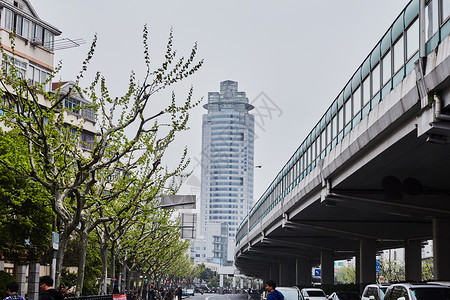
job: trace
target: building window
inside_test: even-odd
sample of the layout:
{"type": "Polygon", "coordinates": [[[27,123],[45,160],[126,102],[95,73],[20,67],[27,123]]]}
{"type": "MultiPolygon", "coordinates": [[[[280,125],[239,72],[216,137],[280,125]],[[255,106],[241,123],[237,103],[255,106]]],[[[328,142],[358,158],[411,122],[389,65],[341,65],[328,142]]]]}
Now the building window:
{"type": "Polygon", "coordinates": [[[94,109],[90,108],[83,108],[82,111],[82,116],[88,120],[94,122],[95,122],[95,114],[94,109]]]}
{"type": "Polygon", "coordinates": [[[31,85],[35,85],[42,84],[45,91],[49,91],[50,89],[50,82],[46,80],[49,76],[50,74],[51,73],[38,67],[30,64],[28,69],[28,73],[27,78],[28,78],[31,85]]]}
{"type": "Polygon", "coordinates": [[[67,98],[66,98],[64,102],[65,109],[66,109],[76,114],[80,114],[79,111],[80,101],[71,97],[67,98]]]}
{"type": "Polygon", "coordinates": [[[15,13],[9,9],[5,9],[5,19],[4,28],[12,32],[15,31],[17,35],[29,40],[31,38],[36,45],[40,45],[49,50],[53,52],[54,40],[54,34],[41,26],[34,23],[22,16],[15,13]]]}
{"type": "Polygon", "coordinates": [[[95,137],[93,133],[89,132],[82,132],[81,135],[81,140],[80,144],[81,148],[86,149],[92,150],[94,146],[95,141],[95,137]]]}
{"type": "Polygon", "coordinates": [[[17,77],[21,78],[25,78],[26,74],[27,67],[27,63],[21,61],[17,59],[7,55],[9,62],[10,63],[8,64],[5,60],[3,64],[5,69],[9,72],[13,71],[9,67],[9,65],[10,64],[14,64],[15,71],[17,72],[16,75],[17,77]]]}

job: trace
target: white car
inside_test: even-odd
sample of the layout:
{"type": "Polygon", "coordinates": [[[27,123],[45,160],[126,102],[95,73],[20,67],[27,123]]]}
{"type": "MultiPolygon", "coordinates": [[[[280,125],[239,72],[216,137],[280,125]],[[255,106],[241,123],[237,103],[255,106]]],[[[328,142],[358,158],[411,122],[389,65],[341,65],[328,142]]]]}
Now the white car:
{"type": "Polygon", "coordinates": [[[361,298],[357,292],[351,291],[336,291],[338,292],[333,292],[328,298],[328,300],[360,300],[361,298]]]}
{"type": "Polygon", "coordinates": [[[365,288],[362,294],[361,300],[383,300],[387,289],[390,285],[376,284],[370,284],[365,287],[365,288]]]}
{"type": "Polygon", "coordinates": [[[304,298],[304,300],[327,300],[327,299],[326,295],[322,289],[318,288],[303,288],[301,291],[302,295],[304,298]]]}
{"type": "Polygon", "coordinates": [[[413,284],[403,283],[401,284],[394,284],[390,285],[385,294],[384,300],[446,300],[450,299],[450,288],[447,286],[439,284],[413,284]]]}
{"type": "Polygon", "coordinates": [[[192,296],[196,295],[195,294],[194,291],[194,289],[187,289],[186,291],[187,295],[192,296]]]}
{"type": "Polygon", "coordinates": [[[283,294],[284,298],[284,300],[304,300],[300,291],[297,287],[276,287],[276,291],[277,290],[283,294]]]}

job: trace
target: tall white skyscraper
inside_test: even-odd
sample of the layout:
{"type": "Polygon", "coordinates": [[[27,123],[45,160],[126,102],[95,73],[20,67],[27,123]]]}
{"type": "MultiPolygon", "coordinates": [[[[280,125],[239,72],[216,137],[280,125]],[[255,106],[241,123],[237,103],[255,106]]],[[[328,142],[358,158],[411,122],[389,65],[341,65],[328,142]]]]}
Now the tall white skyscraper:
{"type": "MultiPolygon", "coordinates": [[[[220,85],[220,92],[208,92],[208,103],[203,106],[209,111],[203,115],[201,189],[200,226],[200,234],[204,236],[208,233],[208,227],[213,223],[226,223],[228,227],[228,245],[234,243],[237,227],[246,216],[253,204],[254,164],[254,116],[248,112],[254,108],[249,102],[245,92],[238,92],[238,83],[233,81],[222,81],[220,85]]],[[[230,245],[229,249],[234,249],[230,245]]]]}

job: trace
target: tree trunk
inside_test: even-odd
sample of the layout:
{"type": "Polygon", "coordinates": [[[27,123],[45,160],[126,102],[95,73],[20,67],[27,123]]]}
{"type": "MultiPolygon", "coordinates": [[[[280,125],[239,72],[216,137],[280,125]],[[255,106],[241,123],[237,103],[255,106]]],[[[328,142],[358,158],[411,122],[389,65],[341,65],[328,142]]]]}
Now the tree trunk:
{"type": "Polygon", "coordinates": [[[103,235],[101,239],[101,244],[102,242],[101,249],[102,269],[101,279],[99,289],[99,295],[107,294],[105,293],[107,292],[105,287],[107,278],[108,258],[108,239],[105,233],[103,231],[103,235]]]}
{"type": "Polygon", "coordinates": [[[127,271],[126,271],[128,279],[126,282],[126,288],[128,292],[130,292],[131,284],[131,280],[133,279],[132,274],[130,268],[129,270],[125,264],[125,267],[127,271]]]}
{"type": "Polygon", "coordinates": [[[66,251],[70,235],[70,234],[67,229],[68,228],[64,228],[60,234],[59,237],[59,245],[57,253],[56,264],[56,268],[54,282],[54,286],[59,288],[60,282],[62,269],[65,251],[66,251]]]}
{"type": "Polygon", "coordinates": [[[116,259],[115,246],[113,242],[111,249],[111,270],[110,274],[111,273],[110,277],[111,277],[110,285],[109,294],[113,294],[114,285],[115,281],[115,263],[116,259]]]}
{"type": "Polygon", "coordinates": [[[85,269],[88,240],[89,233],[87,232],[88,224],[83,223],[80,234],[81,251],[79,256],[78,265],[78,272],[76,290],[76,295],[77,297],[81,296],[83,288],[84,282],[85,269]]]}
{"type": "Polygon", "coordinates": [[[127,288],[126,284],[128,280],[127,279],[127,269],[126,256],[123,264],[122,267],[122,277],[120,281],[119,280],[120,288],[120,292],[123,293],[127,290],[127,288]]]}

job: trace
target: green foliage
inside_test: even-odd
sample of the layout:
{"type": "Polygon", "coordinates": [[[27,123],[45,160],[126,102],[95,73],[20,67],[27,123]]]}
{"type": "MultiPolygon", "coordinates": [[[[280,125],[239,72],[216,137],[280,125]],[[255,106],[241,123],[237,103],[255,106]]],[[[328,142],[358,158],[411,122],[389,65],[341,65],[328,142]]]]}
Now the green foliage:
{"type": "Polygon", "coordinates": [[[356,274],[355,267],[352,265],[351,265],[347,267],[345,266],[343,266],[339,268],[336,274],[336,280],[338,284],[351,284],[356,282],[356,274]]]}
{"type": "Polygon", "coordinates": [[[98,250],[99,244],[94,233],[92,233],[89,237],[90,242],[88,243],[86,259],[85,275],[84,279],[83,290],[83,295],[96,295],[98,291],[98,279],[101,275],[101,270],[102,266],[100,254],[98,250]]]}
{"type": "Polygon", "coordinates": [[[422,280],[426,281],[435,279],[434,278],[434,267],[433,269],[434,263],[433,258],[428,258],[430,259],[426,259],[422,260],[422,280]]]}
{"type": "Polygon", "coordinates": [[[209,283],[209,286],[214,288],[218,288],[219,287],[220,279],[218,275],[216,275],[212,277],[209,283]]]}
{"type": "Polygon", "coordinates": [[[400,262],[393,260],[394,261],[385,260],[381,260],[380,271],[378,275],[378,281],[381,275],[382,277],[383,275],[385,283],[386,282],[392,283],[395,282],[401,282],[405,280],[405,267],[404,262],[400,262]]]}
{"type": "MultiPolygon", "coordinates": [[[[178,153],[179,159],[166,159],[165,155],[178,133],[190,129],[187,125],[190,111],[199,105],[200,101],[193,101],[193,88],[190,89],[185,100],[177,102],[173,91],[169,97],[154,97],[157,93],[193,74],[202,66],[203,62],[196,59],[197,47],[195,43],[188,57],[179,57],[173,46],[173,31],[170,32],[164,60],[161,66],[154,69],[150,68],[150,57],[148,47],[148,32],[146,26],[143,33],[145,77],[138,81],[133,71],[127,83],[128,87],[124,95],[111,95],[105,78],[98,72],[89,87],[83,88],[79,84],[93,56],[97,40],[95,38],[74,84],[67,90],[48,91],[45,87],[57,76],[60,66],[47,79],[45,83],[32,84],[22,78],[14,63],[14,40],[10,41],[13,51],[7,52],[6,47],[0,47],[4,62],[1,67],[0,78],[3,87],[0,91],[1,122],[23,142],[17,153],[21,159],[16,162],[6,157],[0,157],[0,164],[21,177],[20,185],[31,186],[27,193],[15,187],[24,194],[10,201],[25,200],[24,195],[33,195],[42,208],[39,212],[46,208],[48,203],[56,215],[57,230],[60,235],[60,247],[58,251],[55,284],[58,285],[66,246],[80,223],[84,234],[96,231],[102,240],[92,248],[88,247],[84,293],[95,292],[95,284],[99,275],[99,248],[107,249],[112,244],[120,247],[121,259],[135,269],[157,276],[180,276],[177,270],[182,269],[190,274],[192,267],[185,259],[188,243],[180,240],[179,220],[171,220],[172,212],[155,209],[161,195],[174,195],[189,172],[188,167],[190,161],[185,148],[178,153]],[[72,119],[67,116],[85,110],[92,110],[96,117],[96,137],[89,152],[84,150],[81,136],[87,121],[83,118],[72,119]],[[63,103],[68,97],[85,95],[91,103],[69,108],[63,103]]],[[[49,222],[43,217],[43,234],[47,233],[49,222]]],[[[30,238],[33,247],[38,249],[42,245],[30,238]]],[[[104,275],[108,264],[104,262],[104,275]]],[[[6,141],[13,145],[13,138],[6,141]]],[[[8,249],[14,245],[8,243],[8,249]]]]}
{"type": "MultiPolygon", "coordinates": [[[[54,217],[54,215],[50,207],[45,205],[48,195],[42,187],[28,177],[19,174],[8,169],[4,165],[0,165],[0,247],[6,259],[17,262],[22,259],[30,261],[38,261],[44,251],[48,249],[51,245],[51,228],[54,217]]],[[[28,164],[24,154],[25,141],[14,131],[5,132],[0,129],[0,160],[8,161],[10,165],[18,169],[28,164]]]]}
{"type": "Polygon", "coordinates": [[[64,286],[66,289],[70,289],[72,287],[76,286],[77,278],[77,274],[75,273],[70,272],[68,268],[64,268],[62,269],[61,278],[61,282],[64,286]]]}
{"type": "Polygon", "coordinates": [[[0,299],[4,299],[8,295],[6,291],[6,283],[12,281],[16,281],[12,275],[4,271],[0,271],[0,299]]]}
{"type": "Polygon", "coordinates": [[[207,267],[206,267],[203,263],[196,266],[196,272],[199,279],[208,283],[210,282],[214,275],[214,273],[211,269],[207,267]]]}

